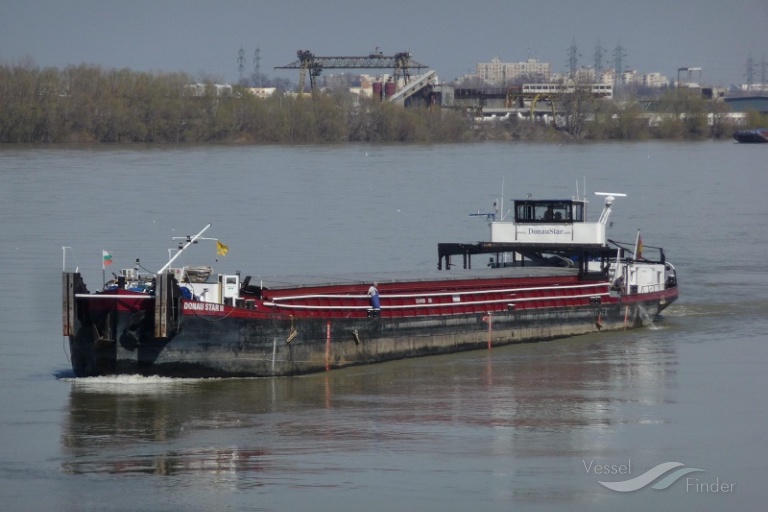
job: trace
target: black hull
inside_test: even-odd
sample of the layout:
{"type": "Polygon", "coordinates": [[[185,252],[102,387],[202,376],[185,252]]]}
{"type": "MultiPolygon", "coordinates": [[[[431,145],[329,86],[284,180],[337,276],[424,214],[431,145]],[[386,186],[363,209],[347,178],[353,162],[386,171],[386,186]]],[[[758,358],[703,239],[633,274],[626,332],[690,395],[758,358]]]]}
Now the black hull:
{"type": "Polygon", "coordinates": [[[768,129],[756,129],[752,130],[744,130],[735,132],[733,136],[736,141],[740,143],[768,143],[768,129]]]}
{"type": "Polygon", "coordinates": [[[189,314],[181,316],[176,332],[166,338],[155,338],[153,311],[112,311],[87,314],[79,323],[70,343],[73,370],[78,377],[117,374],[136,374],[178,377],[255,377],[304,374],[349,366],[382,362],[390,360],[480,349],[517,343],[542,341],[601,331],[629,329],[647,324],[665,307],[676,299],[678,293],[673,289],[647,298],[608,304],[595,304],[590,306],[497,312],[490,315],[475,314],[391,319],[376,317],[361,319],[290,318],[278,315],[261,319],[230,317],[223,318],[189,314]]]}

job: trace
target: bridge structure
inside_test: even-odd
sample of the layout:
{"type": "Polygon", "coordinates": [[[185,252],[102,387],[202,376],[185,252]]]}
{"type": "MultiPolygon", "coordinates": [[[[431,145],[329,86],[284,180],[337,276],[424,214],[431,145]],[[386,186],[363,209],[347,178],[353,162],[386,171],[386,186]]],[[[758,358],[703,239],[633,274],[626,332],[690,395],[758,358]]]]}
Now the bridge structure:
{"type": "Polygon", "coordinates": [[[412,59],[410,52],[399,52],[391,56],[386,56],[377,50],[365,56],[317,56],[308,50],[297,50],[297,60],[285,66],[277,66],[273,69],[299,69],[299,80],[298,91],[303,92],[307,74],[309,74],[311,91],[315,92],[317,85],[317,79],[324,69],[392,69],[395,82],[402,78],[407,85],[410,80],[410,73],[412,69],[424,69],[429,67],[412,59]]]}

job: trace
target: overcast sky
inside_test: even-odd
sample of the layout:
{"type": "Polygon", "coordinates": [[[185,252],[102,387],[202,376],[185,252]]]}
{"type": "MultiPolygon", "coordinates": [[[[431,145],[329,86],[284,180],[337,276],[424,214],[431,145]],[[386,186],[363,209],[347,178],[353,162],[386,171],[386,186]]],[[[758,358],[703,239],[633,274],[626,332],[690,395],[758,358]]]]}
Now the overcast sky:
{"type": "MultiPolygon", "coordinates": [[[[579,66],[592,66],[597,41],[608,51],[603,63],[611,64],[613,51],[620,43],[625,53],[624,65],[641,73],[659,72],[676,79],[678,67],[702,67],[702,82],[707,85],[726,85],[745,82],[746,64],[750,51],[756,64],[768,56],[768,0],[324,0],[0,0],[0,63],[14,65],[30,57],[38,67],[63,67],[85,63],[140,71],[181,72],[233,82],[239,78],[237,58],[241,44],[246,54],[246,76],[253,72],[254,50],[260,48],[261,72],[298,82],[298,71],[272,69],[296,61],[296,50],[307,49],[319,56],[360,56],[378,47],[387,55],[409,50],[415,60],[436,70],[441,80],[447,81],[475,70],[476,64],[497,57],[506,62],[518,62],[533,56],[551,64],[556,73],[567,69],[568,51],[574,38],[580,54],[579,66]]],[[[759,66],[754,81],[761,78],[759,66]]]]}

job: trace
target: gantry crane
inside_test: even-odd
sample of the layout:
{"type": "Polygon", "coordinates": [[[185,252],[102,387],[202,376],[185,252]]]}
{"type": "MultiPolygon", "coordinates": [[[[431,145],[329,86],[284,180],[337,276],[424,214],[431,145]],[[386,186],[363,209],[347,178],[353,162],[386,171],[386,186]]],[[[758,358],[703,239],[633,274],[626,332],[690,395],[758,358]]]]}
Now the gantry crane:
{"type": "Polygon", "coordinates": [[[377,50],[366,56],[356,57],[320,57],[307,50],[301,50],[297,51],[298,60],[285,66],[278,66],[274,69],[299,69],[299,93],[304,90],[307,71],[310,77],[310,87],[313,93],[316,88],[316,79],[321,73],[323,69],[393,69],[394,80],[396,81],[402,76],[406,84],[410,78],[410,69],[421,69],[429,67],[411,59],[411,54],[407,52],[400,52],[392,56],[385,56],[377,50]]]}

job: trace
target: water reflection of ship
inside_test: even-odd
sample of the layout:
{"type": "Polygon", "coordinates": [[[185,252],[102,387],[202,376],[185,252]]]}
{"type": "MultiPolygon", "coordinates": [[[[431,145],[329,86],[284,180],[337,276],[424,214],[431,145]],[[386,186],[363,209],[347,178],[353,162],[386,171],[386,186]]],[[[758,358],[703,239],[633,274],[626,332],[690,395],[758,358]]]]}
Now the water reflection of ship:
{"type": "MultiPolygon", "coordinates": [[[[553,431],[571,430],[574,436],[579,432],[592,432],[614,426],[618,422],[635,421],[616,411],[626,403],[652,405],[668,401],[665,394],[676,365],[675,352],[668,343],[662,340],[649,340],[647,336],[629,335],[630,339],[611,345],[601,341],[577,340],[565,347],[552,344],[553,353],[547,358],[533,358],[525,365],[516,365],[514,369],[495,368],[495,375],[501,374],[502,382],[496,382],[510,393],[496,403],[488,424],[496,428],[508,426],[511,433],[526,429],[553,431]]],[[[560,439],[569,439],[569,449],[576,448],[573,436],[560,439]]]]}
{"type": "MultiPolygon", "coordinates": [[[[133,455],[133,448],[151,443],[172,443],[181,436],[208,429],[230,429],[250,427],[247,413],[259,412],[257,407],[246,411],[248,400],[233,403],[242,407],[228,407],[234,404],[224,400],[219,389],[203,381],[194,382],[170,379],[134,378],[130,384],[123,377],[120,383],[109,384],[108,379],[89,379],[74,381],[70,394],[69,414],[62,437],[62,445],[71,458],[61,465],[67,473],[143,473],[167,475],[181,472],[260,471],[268,461],[269,451],[257,448],[235,446],[219,448],[186,448],[148,455],[144,450],[133,455]],[[94,457],[94,453],[102,453],[102,457],[94,457]]],[[[253,390],[254,385],[245,385],[240,389],[253,390]]]]}
{"type": "Polygon", "coordinates": [[[107,461],[95,461],[91,459],[66,461],[62,466],[65,472],[73,474],[101,473],[120,474],[142,473],[147,474],[168,475],[201,471],[218,473],[223,472],[249,472],[260,471],[265,468],[264,457],[266,453],[259,450],[245,450],[237,448],[231,449],[204,449],[182,450],[154,455],[143,454],[131,457],[112,457],[107,461]]]}
{"type": "Polygon", "coordinates": [[[313,447],[342,444],[347,451],[366,451],[374,440],[399,446],[429,442],[444,428],[431,429],[429,425],[465,429],[491,429],[495,451],[516,453],[536,448],[519,439],[533,432],[560,432],[554,450],[579,451],[587,441],[594,444],[594,433],[620,422],[642,421],[615,411],[626,404],[652,405],[668,401],[664,394],[674,373],[677,358],[671,345],[652,331],[634,332],[607,343],[597,335],[556,343],[499,348],[467,360],[466,354],[397,362],[299,378],[208,381],[165,381],[148,385],[137,384],[133,393],[125,382],[112,386],[85,380],[73,381],[68,415],[61,440],[68,457],[62,468],[71,473],[135,473],[168,474],[192,472],[260,472],[289,464],[279,454],[288,442],[313,447]],[[216,431],[217,445],[224,429],[231,445],[172,448],[179,438],[205,438],[207,432],[216,431]],[[160,451],[147,450],[147,445],[156,445],[160,451]]]}

